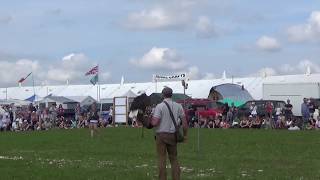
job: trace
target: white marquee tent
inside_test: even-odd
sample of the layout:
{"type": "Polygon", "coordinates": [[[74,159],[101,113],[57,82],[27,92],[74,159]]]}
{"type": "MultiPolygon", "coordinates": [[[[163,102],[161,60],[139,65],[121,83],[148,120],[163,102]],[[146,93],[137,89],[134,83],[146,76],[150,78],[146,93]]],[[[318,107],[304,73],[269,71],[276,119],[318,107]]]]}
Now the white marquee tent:
{"type": "MultiPolygon", "coordinates": [[[[262,89],[264,83],[288,83],[315,82],[320,83],[320,74],[302,74],[300,75],[289,75],[277,76],[257,77],[235,78],[227,78],[204,80],[192,80],[188,81],[188,89],[186,90],[186,94],[194,98],[207,98],[209,94],[210,89],[214,86],[227,83],[232,83],[240,85],[244,85],[245,89],[247,89],[254,99],[262,99],[263,95],[262,89]]],[[[155,92],[161,92],[162,88],[165,86],[171,87],[175,93],[183,93],[183,88],[180,81],[172,81],[170,82],[160,82],[156,83],[152,82],[140,83],[112,84],[102,84],[100,87],[100,95],[101,99],[110,99],[114,97],[121,96],[130,91],[136,95],[138,91],[143,90],[149,95],[155,92]]],[[[90,96],[96,99],[97,97],[97,86],[89,85],[65,85],[61,86],[35,86],[35,93],[42,98],[48,95],[61,96],[90,96]]],[[[34,92],[32,87],[12,87],[8,88],[0,88],[0,99],[18,99],[23,100],[33,95],[34,92]]]]}

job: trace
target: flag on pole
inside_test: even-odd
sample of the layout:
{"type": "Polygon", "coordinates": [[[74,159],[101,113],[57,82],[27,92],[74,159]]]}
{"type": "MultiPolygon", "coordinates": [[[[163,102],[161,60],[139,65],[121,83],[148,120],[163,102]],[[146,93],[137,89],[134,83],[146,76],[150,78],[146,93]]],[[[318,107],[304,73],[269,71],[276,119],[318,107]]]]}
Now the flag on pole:
{"type": "Polygon", "coordinates": [[[32,73],[31,71],[26,77],[22,77],[18,82],[19,83],[21,83],[25,81],[32,73]]]}
{"type": "Polygon", "coordinates": [[[90,75],[94,75],[98,74],[99,70],[99,68],[100,67],[96,66],[91,69],[86,73],[85,74],[86,76],[90,75]]]}
{"type": "Polygon", "coordinates": [[[90,82],[94,85],[96,85],[99,80],[98,75],[97,73],[95,76],[91,78],[90,82]]]}

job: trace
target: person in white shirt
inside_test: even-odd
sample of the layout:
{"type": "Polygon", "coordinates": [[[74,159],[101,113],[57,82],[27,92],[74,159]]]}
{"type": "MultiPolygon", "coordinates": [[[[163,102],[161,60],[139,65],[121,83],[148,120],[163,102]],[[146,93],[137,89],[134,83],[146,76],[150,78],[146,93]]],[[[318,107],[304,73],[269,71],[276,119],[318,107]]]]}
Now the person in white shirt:
{"type": "Polygon", "coordinates": [[[12,124],[12,131],[17,131],[18,129],[18,121],[13,121],[12,124]]]}
{"type": "Polygon", "coordinates": [[[315,129],[320,130],[320,116],[318,116],[315,124],[315,129]]]}
{"type": "Polygon", "coordinates": [[[251,115],[254,117],[258,116],[257,115],[257,105],[256,107],[255,102],[252,102],[251,106],[250,107],[251,115]]]}
{"type": "Polygon", "coordinates": [[[282,108],[278,106],[276,109],[276,116],[278,116],[282,114],[281,109],[282,108]]]}
{"type": "Polygon", "coordinates": [[[319,115],[319,108],[315,109],[315,112],[313,114],[313,119],[316,120],[318,119],[319,115]]]}

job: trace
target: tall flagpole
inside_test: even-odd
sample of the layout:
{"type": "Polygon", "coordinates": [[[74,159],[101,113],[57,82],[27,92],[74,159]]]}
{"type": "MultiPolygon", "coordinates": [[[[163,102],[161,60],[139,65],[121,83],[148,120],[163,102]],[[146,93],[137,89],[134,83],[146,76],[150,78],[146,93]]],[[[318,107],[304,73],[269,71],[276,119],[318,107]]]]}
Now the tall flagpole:
{"type": "Polygon", "coordinates": [[[98,66],[98,83],[97,81],[98,84],[98,88],[97,86],[98,90],[98,103],[100,103],[100,119],[102,115],[102,105],[101,101],[100,86],[100,70],[101,70],[99,66],[99,63],[98,66]]]}
{"type": "Polygon", "coordinates": [[[34,101],[36,101],[36,98],[35,85],[33,72],[31,72],[32,74],[32,83],[34,96],[34,101]]]}
{"type": "Polygon", "coordinates": [[[98,63],[98,93],[99,101],[101,104],[101,100],[100,87],[100,70],[102,68],[100,68],[98,63]]]}

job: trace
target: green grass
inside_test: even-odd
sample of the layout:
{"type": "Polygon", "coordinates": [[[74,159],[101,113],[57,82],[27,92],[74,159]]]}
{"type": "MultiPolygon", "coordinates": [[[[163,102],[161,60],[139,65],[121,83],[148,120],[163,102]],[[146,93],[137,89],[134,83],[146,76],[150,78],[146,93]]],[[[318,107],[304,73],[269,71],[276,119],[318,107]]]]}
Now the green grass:
{"type": "MultiPolygon", "coordinates": [[[[55,179],[109,179],[130,180],[157,179],[156,157],[154,140],[152,131],[145,129],[144,138],[141,137],[141,129],[121,128],[99,129],[99,135],[93,139],[89,137],[89,129],[71,130],[56,130],[40,132],[0,133],[0,179],[55,179]],[[7,158],[20,157],[23,159],[13,160],[7,158]]],[[[320,131],[305,131],[297,132],[253,130],[220,130],[200,129],[200,152],[198,152],[197,129],[191,129],[188,143],[179,145],[179,159],[183,168],[182,179],[304,179],[320,179],[320,131]]]]}

